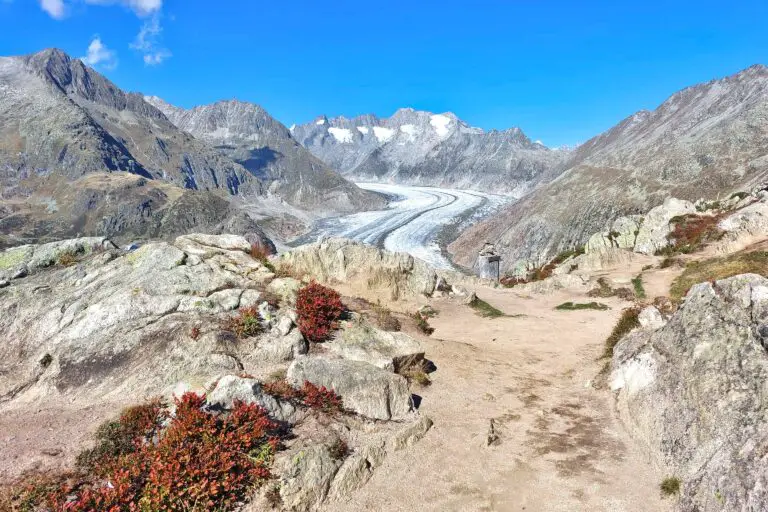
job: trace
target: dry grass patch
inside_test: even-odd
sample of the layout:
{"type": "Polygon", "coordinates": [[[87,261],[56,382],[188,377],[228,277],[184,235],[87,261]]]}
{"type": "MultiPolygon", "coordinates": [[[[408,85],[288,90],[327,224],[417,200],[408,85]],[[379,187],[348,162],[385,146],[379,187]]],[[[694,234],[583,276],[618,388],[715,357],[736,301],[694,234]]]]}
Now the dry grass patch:
{"type": "Polygon", "coordinates": [[[674,300],[679,301],[685,296],[693,285],[707,281],[714,281],[746,273],[751,273],[768,276],[768,252],[764,251],[756,252],[740,253],[724,257],[713,258],[701,261],[693,261],[687,264],[683,273],[674,280],[670,289],[670,297],[674,300]]]}
{"type": "Polygon", "coordinates": [[[634,329],[640,326],[638,316],[640,311],[639,308],[634,307],[623,310],[622,314],[605,343],[605,349],[602,357],[608,358],[612,358],[614,348],[624,336],[634,329]]]}
{"type": "Polygon", "coordinates": [[[486,318],[496,318],[506,316],[502,311],[496,308],[485,301],[477,297],[475,297],[469,304],[470,307],[476,311],[479,316],[486,318]]]}

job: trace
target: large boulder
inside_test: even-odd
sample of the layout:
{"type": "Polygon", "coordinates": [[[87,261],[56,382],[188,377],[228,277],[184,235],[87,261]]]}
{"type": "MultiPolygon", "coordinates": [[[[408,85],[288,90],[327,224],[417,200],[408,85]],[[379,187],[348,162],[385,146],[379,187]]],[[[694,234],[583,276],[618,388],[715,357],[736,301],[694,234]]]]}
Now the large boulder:
{"type": "Polygon", "coordinates": [[[631,249],[635,246],[636,240],[643,222],[643,216],[637,215],[619,217],[613,222],[609,231],[605,232],[596,233],[592,235],[585,246],[585,253],[588,254],[597,252],[598,253],[614,249],[631,249]]]}
{"type": "Polygon", "coordinates": [[[645,216],[638,232],[634,246],[634,251],[640,253],[648,255],[652,255],[669,245],[669,241],[667,237],[671,232],[670,222],[673,218],[678,216],[697,213],[695,207],[691,202],[674,198],[667,198],[663,204],[652,209],[645,216]]]}
{"type": "Polygon", "coordinates": [[[281,255],[281,262],[289,267],[295,272],[307,274],[322,282],[333,282],[354,283],[369,289],[385,291],[395,297],[420,295],[431,296],[435,290],[438,275],[430,266],[408,254],[381,250],[365,244],[345,239],[333,238],[313,244],[306,245],[281,255]]]}
{"type": "Polygon", "coordinates": [[[306,381],[331,389],[341,396],[345,408],[371,418],[383,420],[398,420],[406,418],[413,408],[413,404],[407,382],[405,378],[362,361],[352,361],[340,359],[312,358],[296,359],[288,369],[287,378],[294,386],[300,386],[306,381]]]}
{"type": "Polygon", "coordinates": [[[287,462],[286,467],[279,470],[282,475],[280,479],[280,495],[284,507],[288,510],[315,510],[320,503],[325,500],[334,477],[342,463],[340,459],[334,457],[329,446],[323,444],[299,449],[287,462]]]}
{"type": "Polygon", "coordinates": [[[403,333],[384,331],[362,321],[351,321],[344,324],[333,340],[325,345],[329,351],[345,359],[366,362],[380,368],[390,371],[396,371],[418,365],[424,361],[424,349],[418,341],[403,333]]]}
{"type": "Polygon", "coordinates": [[[679,508],[684,511],[763,510],[768,502],[768,431],[765,427],[768,422],[768,329],[768,278],[747,274],[711,283],[701,283],[692,288],[681,307],[666,324],[654,330],[635,330],[616,345],[612,362],[611,387],[616,390],[619,414],[630,430],[667,470],[668,474],[678,476],[682,482],[679,508]]]}

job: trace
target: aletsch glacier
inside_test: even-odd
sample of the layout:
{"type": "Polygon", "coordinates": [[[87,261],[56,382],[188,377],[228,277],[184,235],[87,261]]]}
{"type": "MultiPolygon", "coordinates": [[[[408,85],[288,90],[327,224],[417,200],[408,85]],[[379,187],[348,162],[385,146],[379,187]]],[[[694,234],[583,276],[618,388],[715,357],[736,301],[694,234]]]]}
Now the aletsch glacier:
{"type": "Polygon", "coordinates": [[[474,191],[431,187],[422,187],[376,183],[357,183],[358,187],[383,194],[389,197],[390,201],[386,209],[359,213],[320,220],[310,232],[294,240],[290,245],[295,246],[311,242],[323,237],[344,237],[380,247],[393,251],[406,252],[440,269],[450,269],[455,267],[444,254],[438,241],[444,230],[462,226],[486,216],[501,206],[513,200],[511,196],[498,195],[474,191]]]}

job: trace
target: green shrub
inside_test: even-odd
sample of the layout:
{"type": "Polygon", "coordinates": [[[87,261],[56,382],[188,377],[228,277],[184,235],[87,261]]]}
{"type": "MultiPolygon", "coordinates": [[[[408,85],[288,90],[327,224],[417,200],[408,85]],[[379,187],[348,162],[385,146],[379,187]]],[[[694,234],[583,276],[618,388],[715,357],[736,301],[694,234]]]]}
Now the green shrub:
{"type": "Polygon", "coordinates": [[[638,275],[631,280],[634,290],[635,294],[638,299],[646,299],[646,292],[644,288],[642,279],[642,275],[638,275]]]}
{"type": "Polygon", "coordinates": [[[496,308],[485,301],[476,297],[468,305],[478,313],[481,316],[485,318],[496,318],[501,317],[506,315],[502,311],[496,308]]]}
{"type": "Polygon", "coordinates": [[[660,485],[660,489],[663,496],[667,497],[679,494],[681,483],[680,479],[676,477],[669,477],[664,479],[660,485]]]}
{"type": "Polygon", "coordinates": [[[572,311],[575,310],[608,310],[609,308],[606,304],[595,302],[583,303],[565,302],[555,307],[556,310],[572,311]]]}

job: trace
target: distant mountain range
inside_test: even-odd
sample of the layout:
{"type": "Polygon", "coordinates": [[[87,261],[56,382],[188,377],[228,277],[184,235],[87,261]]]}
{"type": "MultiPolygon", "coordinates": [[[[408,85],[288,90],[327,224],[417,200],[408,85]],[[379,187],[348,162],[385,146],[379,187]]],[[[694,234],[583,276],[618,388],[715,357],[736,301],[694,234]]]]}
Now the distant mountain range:
{"type": "Polygon", "coordinates": [[[347,177],[359,181],[381,181],[405,184],[438,186],[510,193],[519,197],[533,189],[555,168],[569,156],[569,150],[551,149],[538,142],[533,142],[518,128],[488,132],[470,126],[451,113],[437,114],[409,109],[401,109],[388,119],[365,114],[351,119],[343,117],[329,118],[322,116],[309,123],[290,127],[294,138],[316,156],[347,177]]]}
{"type": "Polygon", "coordinates": [[[178,128],[213,147],[248,170],[251,175],[269,183],[269,191],[276,194],[292,204],[321,215],[349,212],[384,204],[371,194],[363,191],[343,178],[326,164],[311,154],[294,139],[288,129],[256,104],[236,100],[222,101],[186,110],[172,105],[155,96],[146,96],[145,100],[160,110],[178,128]]]}
{"type": "Polygon", "coordinates": [[[0,223],[0,245],[65,237],[80,234],[155,236],[217,225],[245,206],[257,219],[288,218],[292,231],[316,216],[357,211],[385,204],[380,196],[361,190],[307,152],[291,136],[288,130],[257,106],[236,102],[223,102],[185,112],[153,98],[149,103],[142,94],[125,92],[97,72],[55,48],[27,56],[0,57],[0,223]],[[167,215],[183,197],[183,212],[198,212],[193,215],[167,215]],[[118,174],[127,173],[145,181],[126,180],[118,174]]]}
{"type": "Polygon", "coordinates": [[[468,266],[474,265],[477,252],[486,241],[494,242],[504,255],[504,267],[511,268],[519,259],[540,263],[561,251],[584,243],[591,233],[607,229],[610,222],[618,216],[634,213],[644,213],[670,196],[685,199],[728,197],[732,192],[768,186],[768,67],[755,65],[734,75],[687,88],[672,95],[655,110],[638,112],[577,148],[553,173],[557,178],[544,184],[516,203],[468,230],[451,245],[450,249],[460,262],[468,266]]]}

